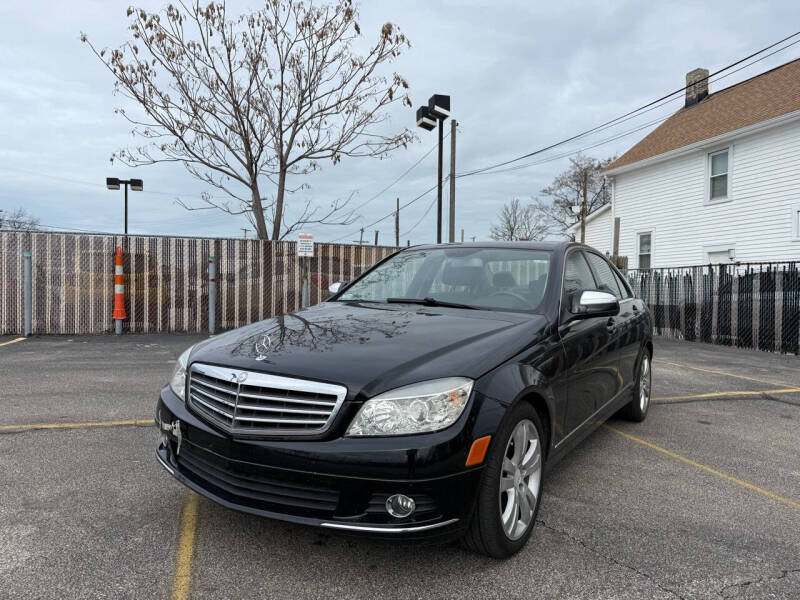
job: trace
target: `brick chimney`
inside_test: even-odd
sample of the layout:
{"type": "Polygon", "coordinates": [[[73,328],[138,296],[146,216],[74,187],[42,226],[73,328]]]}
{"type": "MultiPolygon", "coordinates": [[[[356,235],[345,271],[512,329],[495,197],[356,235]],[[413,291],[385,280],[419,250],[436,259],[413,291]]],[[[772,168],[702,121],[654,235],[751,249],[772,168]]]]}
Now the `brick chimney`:
{"type": "Polygon", "coordinates": [[[709,73],[708,69],[700,68],[696,68],[686,74],[685,107],[689,107],[699,102],[708,96],[708,79],[709,73]]]}

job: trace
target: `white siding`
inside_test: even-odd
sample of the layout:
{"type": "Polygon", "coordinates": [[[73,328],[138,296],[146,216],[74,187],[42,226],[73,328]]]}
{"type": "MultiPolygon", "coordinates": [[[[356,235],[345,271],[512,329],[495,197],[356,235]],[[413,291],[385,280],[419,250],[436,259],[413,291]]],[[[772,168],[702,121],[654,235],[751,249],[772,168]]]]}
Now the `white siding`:
{"type": "MultiPolygon", "coordinates": [[[[736,262],[800,260],[800,241],[793,240],[792,208],[800,202],[800,120],[734,140],[729,144],[731,151],[729,158],[729,202],[708,204],[707,171],[708,153],[721,147],[709,148],[615,176],[615,216],[620,217],[620,254],[629,257],[629,268],[638,267],[637,244],[638,232],[653,231],[652,267],[703,264],[709,251],[720,252],[727,248],[735,249],[736,262]]],[[[610,233],[604,233],[606,247],[610,241],[610,233]]],[[[610,214],[606,231],[610,230],[610,214]]]]}
{"type": "MultiPolygon", "coordinates": [[[[588,221],[587,219],[585,234],[585,243],[604,253],[610,253],[611,249],[612,210],[607,210],[588,221]]],[[[580,242],[580,228],[578,227],[576,233],[576,239],[580,242]]]]}

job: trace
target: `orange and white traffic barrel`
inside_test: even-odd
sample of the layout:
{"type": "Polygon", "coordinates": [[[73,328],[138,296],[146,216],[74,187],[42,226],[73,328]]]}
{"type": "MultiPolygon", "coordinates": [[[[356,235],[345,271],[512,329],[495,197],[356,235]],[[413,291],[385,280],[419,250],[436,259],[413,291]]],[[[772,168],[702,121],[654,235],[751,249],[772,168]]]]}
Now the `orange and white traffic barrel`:
{"type": "Polygon", "coordinates": [[[122,256],[122,248],[118,245],[116,249],[115,270],[114,301],[113,318],[115,321],[115,334],[119,336],[122,332],[122,320],[127,319],[124,303],[123,259],[122,256]]]}

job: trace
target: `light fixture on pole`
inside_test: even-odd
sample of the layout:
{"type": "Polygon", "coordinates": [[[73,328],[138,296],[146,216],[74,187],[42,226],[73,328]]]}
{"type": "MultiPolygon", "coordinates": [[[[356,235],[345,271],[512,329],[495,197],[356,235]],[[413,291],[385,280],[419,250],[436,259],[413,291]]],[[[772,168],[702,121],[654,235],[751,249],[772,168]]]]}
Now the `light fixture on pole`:
{"type": "Polygon", "coordinates": [[[442,190],[443,168],[442,145],[443,147],[443,121],[450,116],[450,95],[435,94],[430,97],[428,105],[419,107],[417,111],[417,125],[422,128],[428,131],[433,130],[438,120],[438,170],[437,193],[437,243],[442,243],[442,190]]]}
{"type": "Polygon", "coordinates": [[[126,236],[128,232],[128,187],[134,191],[143,191],[143,181],[139,179],[121,180],[117,178],[106,178],[106,187],[110,190],[119,190],[121,184],[125,186],[124,203],[124,232],[126,236]]]}

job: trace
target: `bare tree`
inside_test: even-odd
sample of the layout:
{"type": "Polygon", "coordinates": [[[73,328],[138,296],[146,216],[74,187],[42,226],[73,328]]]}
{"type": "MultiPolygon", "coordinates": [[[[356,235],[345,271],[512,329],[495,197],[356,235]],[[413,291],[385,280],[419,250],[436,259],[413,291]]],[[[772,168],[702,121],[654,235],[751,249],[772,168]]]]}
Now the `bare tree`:
{"type": "Polygon", "coordinates": [[[224,3],[203,5],[181,1],[156,14],[129,7],[131,40],[111,51],[89,46],[115,77],[115,91],[139,105],[144,113],[136,117],[122,108],[116,110],[133,125],[133,134],[144,140],[144,144],[117,152],[111,157],[133,166],[165,162],[181,162],[191,174],[222,192],[223,200],[206,193],[200,206],[181,205],[189,209],[215,209],[249,216],[260,239],[279,239],[305,223],[339,224],[353,222],[353,213],[347,214],[347,200],[335,200],[325,210],[307,204],[289,221],[286,195],[308,186],[301,178],[320,168],[325,159],[337,164],[343,157],[383,157],[414,139],[409,129],[386,135],[387,106],[397,102],[410,106],[406,81],[396,73],[387,77],[380,71],[410,45],[404,35],[391,23],[384,24],[375,41],[360,55],[353,47],[361,37],[358,8],[351,0],[337,0],[320,5],[292,0],[267,0],[261,9],[229,20],[224,3]],[[266,180],[275,194],[261,195],[266,180]],[[301,179],[292,187],[287,183],[293,176],[301,179]]]}
{"type": "Polygon", "coordinates": [[[491,238],[495,240],[508,241],[527,241],[542,240],[548,233],[548,227],[541,219],[533,205],[522,206],[519,199],[515,198],[503,206],[498,215],[499,223],[491,225],[491,238]]]}
{"type": "Polygon", "coordinates": [[[23,208],[19,208],[10,212],[0,211],[0,229],[15,231],[23,231],[27,232],[39,230],[40,219],[30,214],[23,208]]]}
{"type": "Polygon", "coordinates": [[[535,206],[536,212],[540,219],[547,223],[551,233],[564,234],[569,227],[578,222],[580,213],[575,213],[571,207],[581,207],[584,194],[584,180],[587,184],[587,214],[610,202],[611,198],[609,186],[605,182],[603,171],[616,157],[602,160],[579,154],[569,159],[571,164],[568,169],[557,175],[551,184],[541,191],[549,200],[538,199],[535,206]]]}

